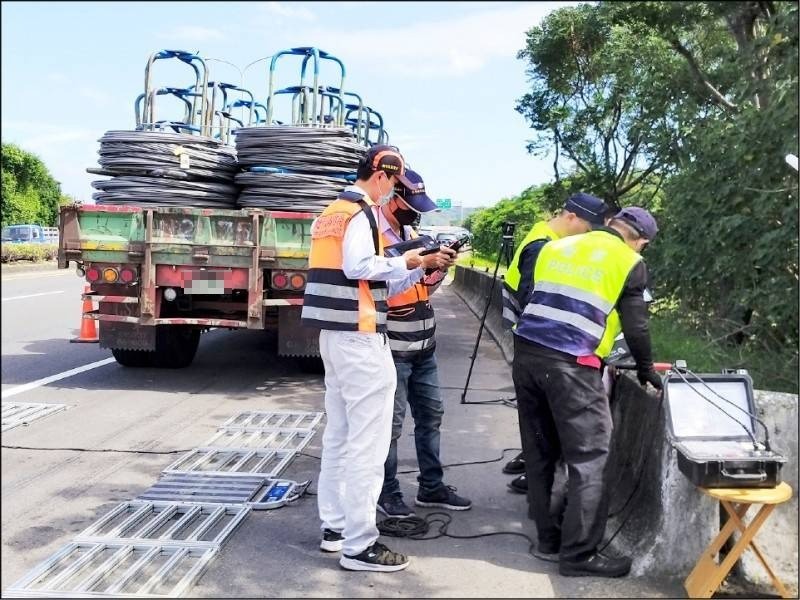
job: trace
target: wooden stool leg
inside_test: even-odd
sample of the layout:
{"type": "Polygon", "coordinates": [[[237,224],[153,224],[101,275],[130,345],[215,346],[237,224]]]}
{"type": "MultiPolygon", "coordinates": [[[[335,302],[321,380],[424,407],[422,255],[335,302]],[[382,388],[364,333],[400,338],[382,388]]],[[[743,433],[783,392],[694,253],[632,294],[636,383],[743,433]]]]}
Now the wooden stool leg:
{"type": "MultiPolygon", "coordinates": [[[[778,591],[782,598],[788,598],[790,597],[784,585],[771,569],[767,562],[754,540],[750,541],[750,547],[754,552],[771,579],[773,585],[778,591]]],[[[735,509],[735,506],[731,506],[729,502],[722,501],[723,506],[730,516],[731,520],[735,521],[737,526],[742,533],[746,532],[746,527],[744,523],[740,518],[735,509]]]]}
{"type": "MultiPolygon", "coordinates": [[[[701,555],[696,564],[684,583],[684,587],[691,598],[710,598],[734,563],[735,559],[716,584],[712,583],[716,577],[716,573],[720,568],[716,561],[717,556],[720,550],[737,528],[736,521],[729,519],[712,542],[701,555]]],[[[740,522],[750,508],[750,504],[742,504],[735,509],[740,522]]]]}

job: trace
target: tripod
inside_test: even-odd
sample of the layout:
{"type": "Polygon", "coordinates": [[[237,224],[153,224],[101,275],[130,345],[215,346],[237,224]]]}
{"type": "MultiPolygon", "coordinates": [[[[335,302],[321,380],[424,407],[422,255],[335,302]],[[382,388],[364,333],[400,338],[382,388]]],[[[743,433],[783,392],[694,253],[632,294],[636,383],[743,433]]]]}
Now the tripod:
{"type": "Polygon", "coordinates": [[[480,322],[479,329],[476,340],[470,360],[470,365],[464,389],[461,396],[461,404],[479,404],[484,402],[466,402],[466,396],[483,330],[485,325],[486,318],[490,307],[496,282],[497,274],[501,259],[505,259],[506,267],[509,267],[513,257],[513,241],[515,226],[515,222],[505,222],[502,226],[502,232],[501,245],[498,253],[491,284],[486,303],[480,322]]]}

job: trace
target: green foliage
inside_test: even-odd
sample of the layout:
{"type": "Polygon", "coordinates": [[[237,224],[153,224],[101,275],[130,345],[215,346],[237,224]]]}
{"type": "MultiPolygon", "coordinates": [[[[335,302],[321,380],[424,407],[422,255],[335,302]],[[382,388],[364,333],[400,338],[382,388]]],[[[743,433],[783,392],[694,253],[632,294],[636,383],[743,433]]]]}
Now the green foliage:
{"type": "Polygon", "coordinates": [[[547,192],[552,193],[551,185],[530,187],[518,196],[501,200],[493,207],[476,211],[467,218],[464,225],[474,235],[472,245],[474,252],[486,258],[496,257],[502,241],[502,224],[509,221],[516,223],[515,238],[516,243],[521,241],[535,222],[544,218],[547,212],[548,201],[547,192]]]}
{"type": "Polygon", "coordinates": [[[37,262],[53,260],[57,259],[58,249],[58,244],[40,244],[18,243],[2,243],[0,246],[0,262],[5,263],[10,263],[20,261],[28,261],[37,262]]]}
{"type": "MultiPolygon", "coordinates": [[[[687,323],[714,338],[736,343],[739,350],[765,350],[772,356],[790,356],[789,364],[797,368],[798,320],[798,175],[783,162],[785,153],[798,153],[798,4],[794,2],[601,2],[556,10],[530,31],[519,57],[527,61],[531,90],[518,101],[517,110],[525,116],[535,134],[528,151],[556,151],[556,183],[549,189],[567,192],[581,189],[624,204],[651,207],[662,231],[645,255],[661,295],[676,300],[687,323]],[[569,172],[568,182],[560,181],[560,172],[569,172]]],[[[541,203],[542,208],[552,210],[557,204],[541,203]]],[[[556,202],[556,193],[544,196],[556,202]]]]}
{"type": "Polygon", "coordinates": [[[42,161],[37,157],[13,144],[2,143],[2,206],[0,217],[3,226],[21,223],[33,223],[45,226],[57,226],[58,211],[62,198],[59,184],[55,181],[42,161]]]}

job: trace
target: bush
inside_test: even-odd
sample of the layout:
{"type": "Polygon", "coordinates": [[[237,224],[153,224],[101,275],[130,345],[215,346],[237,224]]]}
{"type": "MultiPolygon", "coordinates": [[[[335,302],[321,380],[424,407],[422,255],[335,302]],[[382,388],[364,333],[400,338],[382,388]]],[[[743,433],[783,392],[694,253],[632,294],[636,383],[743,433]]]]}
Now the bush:
{"type": "Polygon", "coordinates": [[[58,253],[58,244],[8,243],[3,243],[0,248],[0,262],[4,263],[9,263],[21,261],[27,261],[38,262],[56,260],[58,253]]]}

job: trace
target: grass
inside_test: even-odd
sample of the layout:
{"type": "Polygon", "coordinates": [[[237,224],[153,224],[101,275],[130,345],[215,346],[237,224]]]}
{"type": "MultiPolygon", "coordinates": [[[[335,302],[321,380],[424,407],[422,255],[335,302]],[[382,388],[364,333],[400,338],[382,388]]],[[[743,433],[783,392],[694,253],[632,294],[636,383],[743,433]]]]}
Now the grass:
{"type": "MultiPolygon", "coordinates": [[[[496,263],[496,259],[488,259],[470,252],[460,255],[456,261],[456,264],[464,267],[480,269],[481,270],[488,269],[490,273],[494,273],[496,263]]],[[[504,274],[507,270],[505,265],[502,261],[498,270],[498,275],[504,274]]]]}
{"type": "Polygon", "coordinates": [[[752,343],[736,345],[712,338],[706,333],[697,329],[671,312],[662,312],[650,317],[650,327],[654,361],[659,362],[673,362],[679,359],[686,360],[688,368],[696,373],[719,373],[724,369],[747,369],[757,389],[792,393],[798,394],[798,353],[789,348],[782,351],[765,351],[752,343]]]}

